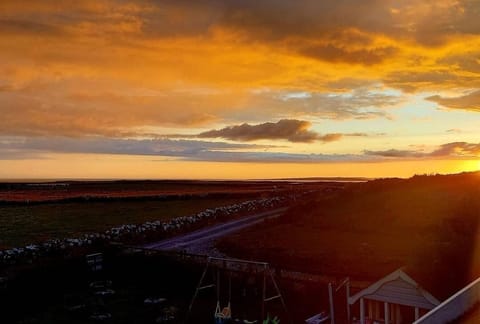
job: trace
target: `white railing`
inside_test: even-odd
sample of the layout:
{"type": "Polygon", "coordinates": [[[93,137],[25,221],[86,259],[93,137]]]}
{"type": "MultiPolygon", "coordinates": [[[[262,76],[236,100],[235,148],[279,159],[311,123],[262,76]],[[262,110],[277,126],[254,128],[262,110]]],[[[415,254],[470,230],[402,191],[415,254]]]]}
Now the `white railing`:
{"type": "Polygon", "coordinates": [[[480,277],[453,295],[412,324],[437,324],[448,323],[460,317],[474,307],[480,307],[480,277]]]}

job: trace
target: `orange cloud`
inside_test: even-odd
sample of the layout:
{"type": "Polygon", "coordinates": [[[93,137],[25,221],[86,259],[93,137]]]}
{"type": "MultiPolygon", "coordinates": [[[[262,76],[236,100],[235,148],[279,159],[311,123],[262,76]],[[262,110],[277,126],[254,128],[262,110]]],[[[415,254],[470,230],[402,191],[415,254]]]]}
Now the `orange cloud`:
{"type": "Polygon", "coordinates": [[[448,98],[442,97],[437,95],[426,98],[428,100],[433,101],[445,107],[453,109],[460,109],[474,111],[480,111],[480,90],[475,91],[463,96],[448,98]]]}
{"type": "MultiPolygon", "coordinates": [[[[378,133],[395,123],[396,108],[423,92],[429,93],[429,100],[448,108],[478,111],[478,93],[480,86],[478,2],[465,0],[413,1],[353,1],[275,0],[253,1],[186,0],[136,1],[95,0],[75,1],[0,1],[0,135],[89,137],[93,135],[115,138],[141,137],[143,128],[151,130],[152,136],[165,133],[162,128],[169,127],[180,129],[179,133],[208,133],[211,128],[219,129],[215,134],[224,139],[284,139],[299,142],[334,141],[346,136],[383,123],[378,133]],[[294,120],[326,123],[328,131],[323,136],[303,125],[284,125],[272,135],[251,135],[264,120],[294,120]],[[247,132],[233,136],[234,131],[244,123],[251,126],[247,132]],[[449,97],[452,90],[469,94],[455,98],[449,97]],[[337,121],[353,127],[337,131],[337,121]]],[[[411,131],[398,126],[405,136],[411,131]]]]}

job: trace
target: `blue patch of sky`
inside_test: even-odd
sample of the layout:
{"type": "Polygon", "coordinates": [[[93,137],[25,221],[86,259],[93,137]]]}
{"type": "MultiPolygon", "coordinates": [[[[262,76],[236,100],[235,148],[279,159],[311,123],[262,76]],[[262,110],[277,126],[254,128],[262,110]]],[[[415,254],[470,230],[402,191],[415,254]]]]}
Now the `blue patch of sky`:
{"type": "MultiPolygon", "coordinates": [[[[447,134],[447,130],[452,129],[458,129],[467,133],[478,127],[480,123],[480,113],[462,110],[441,108],[434,102],[424,99],[433,94],[427,93],[421,93],[411,96],[405,102],[394,108],[384,108],[387,113],[392,116],[392,119],[383,118],[336,120],[321,120],[314,124],[312,129],[319,132],[326,133],[336,132],[347,133],[355,132],[376,134],[383,133],[390,136],[409,136],[436,135],[447,134]]],[[[393,90],[381,91],[382,95],[388,92],[392,95],[398,95],[400,92],[393,90]]],[[[456,135],[449,132],[450,136],[456,135]]]]}

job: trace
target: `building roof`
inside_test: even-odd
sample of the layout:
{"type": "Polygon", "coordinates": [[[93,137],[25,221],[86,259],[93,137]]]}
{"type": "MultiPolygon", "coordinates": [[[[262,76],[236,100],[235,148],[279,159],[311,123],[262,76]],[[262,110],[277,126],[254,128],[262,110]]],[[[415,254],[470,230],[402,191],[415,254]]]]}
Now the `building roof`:
{"type": "Polygon", "coordinates": [[[428,292],[422,288],[409,276],[401,269],[398,269],[351,297],[349,297],[349,304],[353,304],[361,298],[363,298],[396,304],[427,309],[432,309],[441,303],[428,292]]]}
{"type": "Polygon", "coordinates": [[[449,323],[454,321],[460,323],[480,323],[480,277],[478,278],[443,302],[414,323],[415,324],[445,323],[449,323]]]}

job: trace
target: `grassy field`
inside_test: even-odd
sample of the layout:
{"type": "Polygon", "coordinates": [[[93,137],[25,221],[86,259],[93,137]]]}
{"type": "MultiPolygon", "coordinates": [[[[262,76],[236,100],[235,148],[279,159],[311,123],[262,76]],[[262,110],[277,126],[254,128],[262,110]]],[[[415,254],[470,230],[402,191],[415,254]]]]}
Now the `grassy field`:
{"type": "Polygon", "coordinates": [[[74,237],[79,234],[91,232],[101,232],[115,226],[126,224],[139,224],[149,221],[170,219],[175,217],[191,215],[206,209],[229,205],[248,200],[315,190],[330,190],[343,187],[343,183],[309,182],[265,181],[166,181],[77,181],[34,183],[0,183],[0,249],[25,245],[53,238],[74,237]]]}
{"type": "MultiPolygon", "coordinates": [[[[196,195],[221,193],[228,194],[251,194],[263,192],[270,192],[274,191],[279,192],[291,189],[291,183],[284,181],[206,181],[183,180],[131,180],[127,181],[69,181],[34,183],[0,183],[0,202],[23,202],[56,201],[72,199],[84,197],[112,198],[131,197],[145,197],[171,195],[196,195]]],[[[306,187],[311,186],[316,187],[317,183],[304,183],[301,187],[306,187]]]]}
{"type": "Polygon", "coordinates": [[[84,202],[53,203],[33,205],[0,205],[0,248],[14,247],[45,240],[51,238],[73,237],[81,233],[98,232],[123,224],[137,224],[155,220],[165,220],[181,216],[191,215],[206,209],[228,205],[247,200],[246,198],[233,197],[225,198],[193,197],[188,199],[166,200],[146,200],[134,201],[124,200],[84,202]]]}
{"type": "Polygon", "coordinates": [[[375,280],[403,266],[440,298],[445,297],[480,274],[480,174],[463,174],[451,176],[414,177],[408,180],[377,180],[369,183],[352,185],[346,190],[330,196],[320,195],[309,201],[303,201],[283,217],[270,223],[240,232],[222,240],[218,247],[230,255],[270,261],[283,267],[308,272],[370,280],[375,280]]]}

